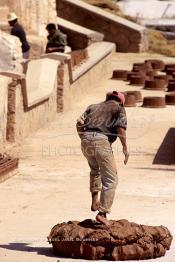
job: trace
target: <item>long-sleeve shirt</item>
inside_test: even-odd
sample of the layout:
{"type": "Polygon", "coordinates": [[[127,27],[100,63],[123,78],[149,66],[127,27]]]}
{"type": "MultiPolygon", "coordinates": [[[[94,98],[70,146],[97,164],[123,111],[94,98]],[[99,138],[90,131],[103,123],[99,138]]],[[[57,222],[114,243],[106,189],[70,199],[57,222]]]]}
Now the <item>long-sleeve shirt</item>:
{"type": "Polygon", "coordinates": [[[11,34],[19,38],[22,45],[22,47],[21,45],[22,51],[23,53],[27,52],[30,48],[30,47],[27,41],[25,32],[22,26],[17,22],[12,28],[11,30],[11,34]]]}

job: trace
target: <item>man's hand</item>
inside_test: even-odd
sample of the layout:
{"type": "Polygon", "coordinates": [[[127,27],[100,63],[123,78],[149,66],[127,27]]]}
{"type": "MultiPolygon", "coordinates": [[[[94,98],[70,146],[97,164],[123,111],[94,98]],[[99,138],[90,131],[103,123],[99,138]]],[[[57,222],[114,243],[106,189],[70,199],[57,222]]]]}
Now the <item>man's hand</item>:
{"type": "Polygon", "coordinates": [[[127,164],[129,157],[129,153],[127,149],[125,148],[123,148],[123,153],[125,157],[124,162],[125,166],[127,164]]]}

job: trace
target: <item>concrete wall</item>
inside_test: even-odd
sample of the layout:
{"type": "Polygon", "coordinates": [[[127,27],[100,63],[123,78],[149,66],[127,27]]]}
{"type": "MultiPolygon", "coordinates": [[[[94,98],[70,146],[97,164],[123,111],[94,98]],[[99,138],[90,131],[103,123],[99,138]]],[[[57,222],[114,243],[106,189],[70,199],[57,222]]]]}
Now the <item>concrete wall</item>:
{"type": "Polygon", "coordinates": [[[7,132],[7,140],[11,142],[21,142],[24,138],[50,122],[56,117],[57,111],[57,86],[56,81],[52,93],[48,99],[39,104],[38,104],[29,110],[24,112],[23,97],[22,86],[19,82],[13,81],[9,87],[9,100],[8,102],[10,106],[8,111],[7,132]]]}
{"type": "Polygon", "coordinates": [[[1,0],[0,2],[0,6],[6,6],[8,7],[10,11],[15,11],[18,16],[20,21],[28,32],[29,33],[40,35],[45,35],[45,26],[48,22],[55,21],[56,17],[56,4],[55,0],[24,0],[26,1],[18,0],[1,0]]]}
{"type": "Polygon", "coordinates": [[[2,76],[0,78],[0,150],[2,150],[5,144],[6,140],[6,136],[7,118],[7,113],[8,95],[8,86],[10,79],[6,77],[2,76]]]}
{"type": "Polygon", "coordinates": [[[122,18],[115,15],[110,14],[96,7],[87,4],[82,1],[76,0],[57,0],[57,14],[61,17],[77,24],[99,32],[104,34],[104,41],[110,41],[116,43],[118,51],[123,52],[136,52],[145,51],[147,48],[146,33],[145,28],[141,26],[122,18]]]}
{"type": "Polygon", "coordinates": [[[22,71],[22,67],[20,63],[22,58],[21,44],[18,38],[5,33],[1,31],[0,32],[0,71],[9,70],[13,71],[20,72],[22,71]]]}
{"type": "Polygon", "coordinates": [[[7,73],[13,79],[9,86],[8,93],[8,109],[7,132],[7,139],[10,141],[18,141],[22,139],[28,135],[52,120],[53,120],[56,115],[57,111],[57,77],[58,67],[61,62],[45,58],[38,60],[33,60],[28,63],[26,75],[21,74],[7,73]]]}
{"type": "Polygon", "coordinates": [[[64,110],[69,110],[80,98],[84,93],[91,92],[91,88],[93,85],[93,88],[102,81],[111,75],[111,56],[115,49],[115,45],[108,42],[98,42],[88,47],[89,58],[83,63],[73,69],[71,63],[71,56],[67,54],[55,53],[45,55],[41,60],[32,60],[26,67],[26,74],[8,71],[4,72],[0,72],[0,85],[2,84],[0,91],[0,146],[1,148],[9,142],[21,142],[26,137],[51,121],[54,120],[58,112],[62,112],[64,110]],[[10,77],[10,83],[8,82],[8,78],[3,75],[10,77]]]}
{"type": "Polygon", "coordinates": [[[95,86],[99,86],[102,81],[111,77],[111,57],[115,49],[115,45],[108,43],[96,43],[93,48],[89,47],[88,49],[89,57],[88,61],[84,63],[81,67],[73,70],[72,77],[73,81],[70,82],[69,62],[62,65],[62,70],[59,70],[58,79],[58,105],[65,110],[70,110],[73,105],[80,100],[81,96],[86,95],[91,92],[91,87],[95,88],[95,86]]]}

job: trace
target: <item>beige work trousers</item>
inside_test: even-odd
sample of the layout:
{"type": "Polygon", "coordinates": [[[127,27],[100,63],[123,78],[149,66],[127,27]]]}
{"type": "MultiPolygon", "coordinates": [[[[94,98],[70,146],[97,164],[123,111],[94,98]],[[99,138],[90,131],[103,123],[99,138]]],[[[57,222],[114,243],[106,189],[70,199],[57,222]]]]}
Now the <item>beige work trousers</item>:
{"type": "Polygon", "coordinates": [[[97,192],[101,191],[99,212],[110,213],[111,206],[112,206],[115,194],[116,187],[118,182],[117,170],[115,161],[112,150],[111,145],[108,140],[108,137],[100,133],[94,132],[85,132],[81,140],[81,145],[82,151],[88,162],[90,169],[90,192],[97,192]]]}

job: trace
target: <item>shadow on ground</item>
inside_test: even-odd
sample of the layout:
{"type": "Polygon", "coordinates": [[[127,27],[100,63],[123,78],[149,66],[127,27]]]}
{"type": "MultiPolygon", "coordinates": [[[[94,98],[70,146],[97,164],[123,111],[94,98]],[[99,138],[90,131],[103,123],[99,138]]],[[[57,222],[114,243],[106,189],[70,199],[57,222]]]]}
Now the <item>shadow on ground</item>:
{"type": "Polygon", "coordinates": [[[32,247],[28,245],[30,244],[24,243],[10,243],[6,245],[0,245],[0,249],[1,248],[14,251],[27,252],[35,252],[39,255],[41,255],[49,257],[55,257],[55,256],[52,252],[52,248],[46,247],[32,247]]]}
{"type": "Polygon", "coordinates": [[[164,139],[157,152],[153,161],[153,164],[166,165],[174,165],[175,163],[175,128],[170,128],[167,133],[164,139]]]}

